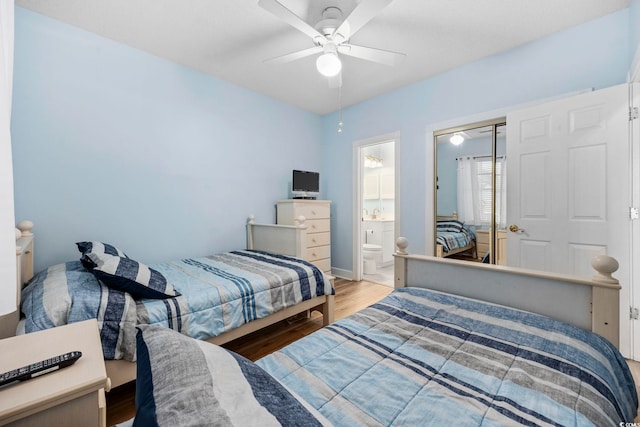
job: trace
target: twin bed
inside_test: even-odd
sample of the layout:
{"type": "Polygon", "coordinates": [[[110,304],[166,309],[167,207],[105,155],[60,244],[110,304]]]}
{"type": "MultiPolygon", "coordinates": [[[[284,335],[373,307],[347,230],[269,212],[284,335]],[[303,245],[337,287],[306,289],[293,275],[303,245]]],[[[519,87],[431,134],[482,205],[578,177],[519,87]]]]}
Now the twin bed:
{"type": "MultiPolygon", "coordinates": [[[[247,224],[247,250],[232,251],[205,257],[196,257],[149,265],[151,274],[141,273],[146,266],[126,256],[126,251],[101,242],[80,242],[78,259],[52,266],[35,275],[22,291],[21,310],[24,317],[18,324],[18,332],[31,332],[97,317],[109,379],[113,387],[135,380],[136,326],[140,324],[159,325],[192,337],[222,344],[299,313],[315,310],[322,312],[324,325],[333,322],[333,278],[326,276],[314,265],[302,259],[302,251],[305,247],[306,229],[303,217],[293,226],[257,224],[251,217],[247,224]],[[108,271],[108,265],[102,266],[101,259],[116,260],[118,271],[108,271]],[[134,274],[127,278],[124,263],[134,264],[134,274]],[[159,293],[155,275],[164,281],[159,293]],[[152,287],[158,295],[149,294],[152,287]]],[[[21,256],[24,266],[32,266],[33,250],[21,256]]],[[[34,274],[27,269],[22,277],[27,280],[34,274]]]]}
{"type": "Polygon", "coordinates": [[[436,222],[436,256],[442,258],[469,251],[474,258],[478,258],[477,249],[477,239],[474,231],[468,226],[459,221],[455,212],[450,216],[438,216],[436,222]]]}
{"type": "Polygon", "coordinates": [[[625,360],[617,350],[619,330],[619,284],[611,275],[618,266],[612,258],[600,257],[592,262],[598,274],[591,279],[559,275],[408,254],[406,239],[400,239],[395,257],[395,291],[376,304],[328,326],[254,363],[222,348],[157,325],[138,326],[137,345],[136,424],[143,425],[174,425],[212,423],[243,425],[259,419],[262,425],[590,425],[601,426],[633,421],[638,404],[634,383],[625,360]]]}

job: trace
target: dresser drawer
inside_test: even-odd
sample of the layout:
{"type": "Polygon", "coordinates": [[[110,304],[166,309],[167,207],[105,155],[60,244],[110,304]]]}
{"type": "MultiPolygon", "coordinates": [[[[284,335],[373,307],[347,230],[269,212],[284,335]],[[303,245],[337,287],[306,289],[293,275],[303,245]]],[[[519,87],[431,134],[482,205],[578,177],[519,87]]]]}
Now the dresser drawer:
{"type": "Polygon", "coordinates": [[[307,234],[306,246],[310,248],[312,247],[328,245],[330,244],[330,232],[322,232],[320,233],[311,233],[307,234]]]}
{"type": "Polygon", "coordinates": [[[489,245],[489,230],[476,230],[475,232],[478,246],[479,245],[489,245]]]}
{"type": "Polygon", "coordinates": [[[295,209],[295,217],[302,215],[308,220],[317,219],[326,219],[330,218],[330,208],[329,204],[303,204],[297,205],[296,203],[295,209]]]}
{"type": "Polygon", "coordinates": [[[487,244],[478,244],[477,247],[477,254],[478,258],[481,258],[485,256],[489,251],[489,245],[487,244]]]}
{"type": "Polygon", "coordinates": [[[330,219],[317,219],[313,220],[308,220],[304,222],[307,227],[307,234],[316,233],[322,233],[330,231],[330,219]]]}
{"type": "Polygon", "coordinates": [[[309,261],[315,261],[320,259],[329,258],[331,251],[330,246],[326,245],[325,246],[321,246],[308,248],[305,252],[305,259],[309,261]]]}
{"type": "Polygon", "coordinates": [[[311,262],[322,271],[325,273],[330,274],[331,270],[331,267],[330,258],[326,258],[321,260],[311,261],[311,262]]]}

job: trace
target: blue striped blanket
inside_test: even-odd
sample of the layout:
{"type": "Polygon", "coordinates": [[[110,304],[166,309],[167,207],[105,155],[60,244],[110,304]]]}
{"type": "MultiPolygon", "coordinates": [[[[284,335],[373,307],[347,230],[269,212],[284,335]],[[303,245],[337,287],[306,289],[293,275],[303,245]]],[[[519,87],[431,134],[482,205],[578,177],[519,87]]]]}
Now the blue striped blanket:
{"type": "Polygon", "coordinates": [[[128,293],[107,287],[77,261],[52,266],[36,275],[22,293],[21,310],[24,316],[24,329],[27,333],[93,318],[98,320],[105,359],[118,359],[135,360],[136,338],[135,324],[151,324],[168,327],[198,339],[206,339],[317,296],[334,293],[331,283],[313,264],[296,258],[255,251],[236,251],[207,257],[191,258],[149,266],[162,273],[181,295],[175,298],[134,300],[128,293]]]}
{"type": "Polygon", "coordinates": [[[491,304],[417,288],[398,289],[378,303],[310,335],[256,362],[337,426],[374,425],[492,426],[497,425],[611,426],[633,421],[638,403],[635,387],[628,366],[618,351],[606,340],[594,334],[546,317],[491,304]]]}
{"type": "Polygon", "coordinates": [[[476,240],[475,233],[471,230],[465,227],[463,227],[460,232],[437,230],[436,239],[437,244],[443,245],[443,251],[446,252],[467,246],[476,240]]]}
{"type": "Polygon", "coordinates": [[[297,258],[254,251],[234,251],[206,257],[184,259],[179,261],[157,264],[151,266],[164,275],[182,295],[175,298],[160,300],[145,299],[140,301],[137,308],[138,323],[168,327],[198,339],[206,339],[312,298],[334,293],[330,283],[318,268],[312,264],[297,258]]]}

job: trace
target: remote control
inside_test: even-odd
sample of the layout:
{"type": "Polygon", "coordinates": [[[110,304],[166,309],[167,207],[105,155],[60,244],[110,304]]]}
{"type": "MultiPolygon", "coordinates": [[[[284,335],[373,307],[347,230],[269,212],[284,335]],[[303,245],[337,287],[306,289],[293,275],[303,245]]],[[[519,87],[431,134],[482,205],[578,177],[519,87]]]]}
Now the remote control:
{"type": "Polygon", "coordinates": [[[74,351],[57,356],[35,363],[16,369],[0,374],[0,387],[13,382],[26,380],[66,367],[72,364],[82,356],[81,351],[74,351]]]}

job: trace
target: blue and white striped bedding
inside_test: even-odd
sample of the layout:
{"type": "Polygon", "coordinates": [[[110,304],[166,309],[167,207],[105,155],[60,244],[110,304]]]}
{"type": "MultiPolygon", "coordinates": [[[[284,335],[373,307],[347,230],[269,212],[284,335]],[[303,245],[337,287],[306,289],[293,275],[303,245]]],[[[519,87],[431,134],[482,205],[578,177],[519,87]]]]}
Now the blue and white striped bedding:
{"type": "Polygon", "coordinates": [[[78,260],[53,266],[36,275],[23,291],[21,309],[24,316],[24,329],[27,333],[88,319],[97,318],[100,329],[105,359],[118,359],[135,360],[135,326],[140,323],[158,325],[171,328],[198,339],[206,339],[317,296],[335,293],[331,284],[321,271],[310,263],[296,258],[255,251],[236,251],[207,257],[193,258],[151,265],[154,270],[160,271],[182,296],[172,298],[134,300],[128,293],[110,288],[100,282],[78,260]]]}
{"type": "Polygon", "coordinates": [[[462,227],[460,232],[448,231],[438,229],[436,235],[436,242],[443,246],[443,251],[446,252],[467,246],[476,240],[475,233],[467,227],[462,227]]]}
{"type": "Polygon", "coordinates": [[[131,295],[116,289],[112,289],[98,281],[93,274],[82,265],[79,260],[52,266],[38,273],[23,290],[21,296],[21,311],[24,316],[22,332],[29,333],[93,318],[97,319],[101,337],[103,353],[106,359],[121,359],[134,360],[136,339],[136,303],[131,295]]]}
{"type": "Polygon", "coordinates": [[[175,298],[160,300],[142,299],[137,306],[138,323],[165,326],[198,339],[206,339],[312,298],[333,293],[333,288],[322,272],[310,263],[297,258],[254,251],[235,251],[206,257],[192,258],[152,265],[183,295],[175,298]]]}
{"type": "Polygon", "coordinates": [[[300,340],[256,362],[337,426],[372,425],[416,426],[421,425],[445,426],[454,425],[475,426],[514,425],[611,426],[633,421],[638,403],[635,387],[626,362],[611,344],[597,335],[549,318],[513,309],[418,288],[405,288],[394,292],[378,303],[300,340]]]}

